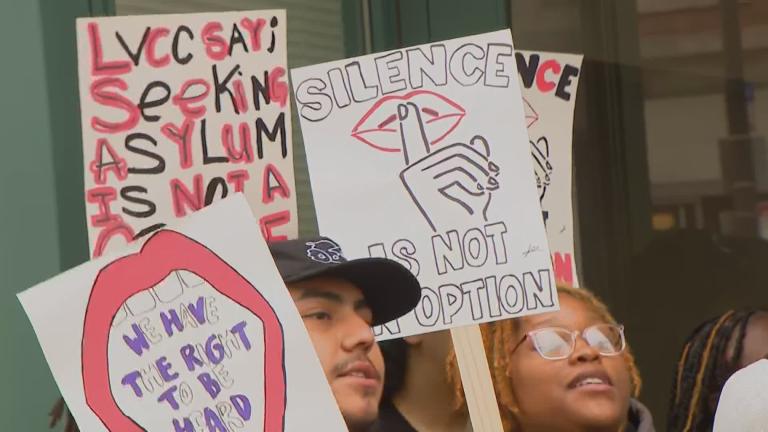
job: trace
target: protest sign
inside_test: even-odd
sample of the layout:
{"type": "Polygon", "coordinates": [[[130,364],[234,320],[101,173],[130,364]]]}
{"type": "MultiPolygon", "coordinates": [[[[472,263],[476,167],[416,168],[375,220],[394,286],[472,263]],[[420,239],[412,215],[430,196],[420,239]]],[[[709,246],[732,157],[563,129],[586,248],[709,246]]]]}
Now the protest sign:
{"type": "Polygon", "coordinates": [[[85,192],[90,250],[94,257],[153,231],[234,192],[244,192],[254,211],[265,237],[276,240],[297,237],[297,225],[286,63],[286,18],[283,10],[78,19],[77,23],[79,75],[84,157],[85,192]]]}
{"type": "Polygon", "coordinates": [[[418,277],[423,286],[421,303],[409,315],[374,329],[381,340],[550,310],[558,307],[546,236],[534,179],[510,31],[501,31],[291,70],[304,139],[320,231],[336,240],[353,257],[384,256],[400,261],[418,277]]]}
{"type": "Polygon", "coordinates": [[[744,432],[765,432],[768,428],[768,393],[765,388],[768,384],[768,359],[763,359],[735,372],[725,383],[719,398],[714,420],[713,432],[722,432],[737,431],[744,432]]]}
{"type": "Polygon", "coordinates": [[[340,414],[302,322],[277,271],[245,199],[239,193],[187,218],[181,228],[174,230],[163,229],[151,234],[141,246],[136,243],[120,254],[110,253],[19,294],[20,300],[31,321],[60,390],[82,431],[207,431],[263,431],[346,430],[340,414]]]}
{"type": "Polygon", "coordinates": [[[535,176],[553,262],[556,281],[575,286],[579,285],[575,269],[573,208],[572,203],[572,134],[574,110],[582,59],[582,55],[517,50],[515,54],[524,105],[526,122],[534,164],[535,176]]]}

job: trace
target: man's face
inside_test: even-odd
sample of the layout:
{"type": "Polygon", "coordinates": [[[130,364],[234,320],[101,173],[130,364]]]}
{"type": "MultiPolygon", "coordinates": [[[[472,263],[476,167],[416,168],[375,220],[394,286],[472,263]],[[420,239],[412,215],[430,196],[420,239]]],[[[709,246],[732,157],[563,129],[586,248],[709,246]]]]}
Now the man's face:
{"type": "Polygon", "coordinates": [[[344,280],[330,277],[316,277],[304,281],[288,284],[288,288],[307,329],[337,402],[348,426],[352,431],[366,427],[376,420],[383,382],[383,359],[371,329],[372,313],[366,303],[360,290],[354,285],[344,280]]]}

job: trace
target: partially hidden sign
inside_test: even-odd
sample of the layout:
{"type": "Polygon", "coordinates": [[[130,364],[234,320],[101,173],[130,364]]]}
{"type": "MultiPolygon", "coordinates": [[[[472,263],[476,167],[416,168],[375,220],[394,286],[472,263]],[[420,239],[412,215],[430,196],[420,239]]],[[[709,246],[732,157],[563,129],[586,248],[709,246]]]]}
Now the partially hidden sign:
{"type": "Polygon", "coordinates": [[[416,275],[423,286],[421,303],[409,315],[375,329],[380,340],[551,310],[558,307],[547,240],[538,198],[510,31],[502,31],[296,69],[291,73],[302,126],[320,231],[338,240],[348,254],[357,257],[384,256],[400,261],[416,275]]]}
{"type": "Polygon", "coordinates": [[[84,157],[85,191],[90,249],[94,257],[147,234],[235,192],[243,192],[254,210],[264,236],[273,240],[294,238],[298,235],[292,157],[290,104],[286,63],[286,18],[283,10],[78,19],[77,24],[79,75],[84,157]]]}
{"type": "Polygon", "coordinates": [[[572,138],[574,111],[582,60],[582,55],[519,50],[515,53],[524,103],[526,125],[528,130],[538,192],[546,227],[556,280],[574,286],[579,285],[576,269],[572,196],[572,138]]]}
{"type": "Polygon", "coordinates": [[[151,431],[259,431],[346,430],[300,317],[276,269],[246,202],[239,193],[189,217],[180,229],[161,229],[148,236],[140,247],[137,243],[121,253],[108,255],[82,265],[18,295],[30,319],[58,385],[81,430],[126,432],[151,431]]]}

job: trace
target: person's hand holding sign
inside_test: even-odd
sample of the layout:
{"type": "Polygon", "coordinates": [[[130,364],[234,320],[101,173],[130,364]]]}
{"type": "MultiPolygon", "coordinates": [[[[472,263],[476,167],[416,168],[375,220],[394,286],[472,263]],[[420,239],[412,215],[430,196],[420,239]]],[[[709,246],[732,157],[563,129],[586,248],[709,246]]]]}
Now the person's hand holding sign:
{"type": "Polygon", "coordinates": [[[419,107],[411,102],[398,104],[397,110],[402,148],[407,167],[399,174],[403,184],[420,211],[434,231],[455,228],[451,226],[442,226],[450,221],[461,220],[478,220],[487,221],[487,212],[493,193],[500,186],[498,181],[499,167],[490,160],[490,148],[484,137],[478,135],[473,137],[469,144],[461,143],[450,144],[431,153],[419,107]]]}

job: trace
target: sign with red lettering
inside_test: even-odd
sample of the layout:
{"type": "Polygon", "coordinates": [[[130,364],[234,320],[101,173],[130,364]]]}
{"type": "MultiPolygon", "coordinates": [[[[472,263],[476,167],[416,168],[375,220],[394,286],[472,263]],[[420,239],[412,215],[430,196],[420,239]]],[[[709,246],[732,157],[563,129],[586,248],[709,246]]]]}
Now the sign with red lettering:
{"type": "Polygon", "coordinates": [[[556,280],[573,286],[579,286],[576,270],[572,197],[572,135],[574,110],[582,59],[582,55],[517,50],[515,54],[523,100],[536,181],[548,238],[556,280]]]}
{"type": "Polygon", "coordinates": [[[318,430],[337,431],[347,430],[307,333],[242,194],[238,194],[186,218],[177,229],[162,228],[121,251],[93,260],[26,291],[18,296],[31,321],[60,390],[81,431],[148,432],[258,431],[269,432],[318,430]]]}
{"type": "Polygon", "coordinates": [[[321,233],[336,238],[348,254],[356,257],[385,256],[403,263],[417,276],[422,285],[422,300],[411,314],[374,329],[381,340],[554,310],[558,307],[550,255],[537,192],[511,34],[506,30],[291,70],[321,233]]]}
{"type": "Polygon", "coordinates": [[[244,192],[266,238],[275,240],[297,237],[296,203],[292,157],[290,106],[288,90],[285,11],[278,10],[78,19],[77,26],[80,93],[84,155],[85,193],[90,250],[94,257],[151,233],[174,221],[233,193],[244,192]]]}

